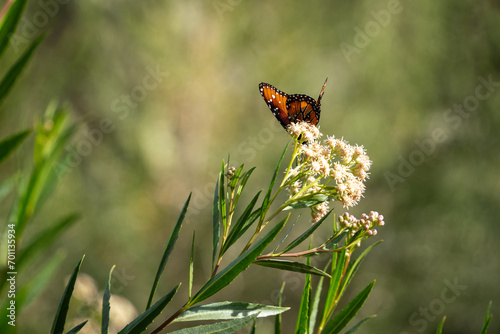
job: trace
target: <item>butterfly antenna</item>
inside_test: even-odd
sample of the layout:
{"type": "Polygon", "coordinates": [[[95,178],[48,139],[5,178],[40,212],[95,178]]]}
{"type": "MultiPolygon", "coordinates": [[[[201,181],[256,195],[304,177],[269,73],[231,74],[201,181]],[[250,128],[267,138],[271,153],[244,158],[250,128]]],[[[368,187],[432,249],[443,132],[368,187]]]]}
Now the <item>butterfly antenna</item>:
{"type": "Polygon", "coordinates": [[[327,83],[328,77],[327,77],[325,81],[319,96],[317,102],[317,106],[320,106],[321,99],[324,93],[324,90],[327,83]]]}

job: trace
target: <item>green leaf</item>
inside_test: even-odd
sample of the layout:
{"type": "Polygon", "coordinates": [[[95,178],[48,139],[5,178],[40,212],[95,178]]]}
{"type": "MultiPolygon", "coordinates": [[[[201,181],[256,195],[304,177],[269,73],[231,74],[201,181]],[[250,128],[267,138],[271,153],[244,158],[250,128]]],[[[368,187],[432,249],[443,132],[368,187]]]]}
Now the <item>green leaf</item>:
{"type": "Polygon", "coordinates": [[[195,235],[195,231],[193,231],[193,235],[191,251],[190,257],[189,272],[189,279],[188,294],[188,298],[191,298],[193,282],[194,272],[194,257],[195,235]]]}
{"type": "MultiPolygon", "coordinates": [[[[227,239],[226,244],[230,244],[231,245],[235,243],[253,224],[259,217],[261,213],[261,208],[257,208],[250,214],[246,220],[242,220],[243,225],[237,229],[237,231],[239,233],[233,232],[232,233],[233,229],[232,228],[230,232],[227,239]]],[[[234,226],[238,225],[238,221],[236,225],[234,226]]]]}
{"type": "Polygon", "coordinates": [[[263,221],[263,219],[269,207],[270,203],[270,199],[272,191],[273,188],[278,174],[281,163],[288,148],[288,144],[287,144],[278,162],[273,175],[269,186],[265,197],[263,201],[261,215],[260,220],[263,221]]]}
{"type": "Polygon", "coordinates": [[[311,309],[309,323],[309,331],[313,334],[319,310],[319,306],[324,278],[324,276],[322,276],[318,281],[315,294],[311,302],[311,309]]]}
{"type": "Polygon", "coordinates": [[[338,295],[344,271],[344,268],[349,259],[346,255],[346,251],[344,249],[340,254],[334,253],[332,255],[332,271],[330,283],[325,300],[322,316],[321,325],[322,327],[330,317],[335,309],[336,303],[340,298],[338,295]]]}
{"type": "Polygon", "coordinates": [[[67,128],[65,126],[65,121],[67,113],[62,112],[55,114],[52,119],[53,127],[48,131],[40,128],[37,132],[35,137],[34,160],[35,165],[29,179],[27,184],[22,191],[15,210],[9,220],[16,223],[16,233],[20,238],[28,222],[36,211],[50,195],[56,185],[58,180],[54,171],[54,165],[61,151],[66,145],[75,130],[75,126],[67,128]],[[42,146],[39,142],[46,143],[42,146]],[[44,154],[38,153],[43,150],[44,154]]]}
{"type": "Polygon", "coordinates": [[[234,206],[236,206],[243,191],[250,176],[253,172],[255,169],[255,167],[253,167],[242,175],[240,179],[240,182],[238,187],[236,190],[235,198],[234,199],[234,206]]]}
{"type": "Polygon", "coordinates": [[[4,19],[2,22],[0,29],[0,56],[3,54],[10,39],[15,30],[19,20],[21,17],[27,0],[17,0],[12,3],[10,8],[6,14],[4,19]]]}
{"type": "Polygon", "coordinates": [[[110,300],[111,296],[110,289],[111,283],[112,273],[115,267],[115,265],[113,265],[109,273],[105,288],[103,295],[102,310],[102,315],[101,334],[107,334],[109,329],[110,305],[110,300]]]}
{"type": "Polygon", "coordinates": [[[256,332],[256,323],[255,318],[252,324],[252,327],[250,333],[251,334],[255,334],[256,332]]]}
{"type": "Polygon", "coordinates": [[[293,202],[282,210],[289,210],[294,209],[305,208],[313,206],[324,202],[329,200],[330,198],[329,196],[322,194],[314,194],[306,196],[305,196],[298,200],[293,202]]]}
{"type": "Polygon", "coordinates": [[[192,194],[190,193],[185,203],[174,227],[166,244],[164,252],[158,268],[157,272],[146,307],[146,311],[151,305],[157,288],[162,274],[165,268],[167,262],[172,252],[178,237],[184,219],[187,211],[192,194]]]}
{"type": "Polygon", "coordinates": [[[252,211],[257,201],[261,191],[259,191],[250,202],[235,224],[234,224],[229,233],[227,239],[222,248],[221,254],[224,254],[230,246],[234,244],[241,236],[252,224],[256,219],[260,211],[252,215],[252,211]]]}
{"type": "Polygon", "coordinates": [[[283,313],[289,309],[289,307],[281,307],[259,304],[239,302],[231,302],[228,301],[224,302],[218,302],[194,306],[188,309],[173,321],[175,322],[212,320],[228,320],[246,317],[254,314],[260,317],[265,317],[272,316],[283,313]]]}
{"type": "MultiPolygon", "coordinates": [[[[276,314],[275,321],[275,327],[274,325],[275,330],[275,334],[281,334],[281,313],[277,315],[276,314]]],[[[285,282],[283,282],[280,290],[278,296],[278,301],[277,306],[280,307],[281,307],[282,302],[282,298],[285,285],[285,282]]]]}
{"type": "Polygon", "coordinates": [[[309,265],[299,262],[278,259],[274,259],[270,259],[255,260],[254,263],[263,266],[270,267],[282,270],[316,275],[328,277],[330,278],[331,276],[323,271],[319,269],[309,265]]]}
{"type": "Polygon", "coordinates": [[[171,300],[178,290],[180,286],[180,284],[173,289],[144,312],[135,319],[119,332],[119,334],[138,334],[143,332],[154,320],[162,311],[171,300]]]}
{"type": "MultiPolygon", "coordinates": [[[[41,187],[38,192],[38,199],[35,207],[41,207],[44,203],[53,193],[54,189],[62,178],[62,175],[58,174],[55,167],[63,148],[68,146],[67,144],[75,132],[77,127],[73,125],[62,131],[55,139],[55,144],[48,155],[40,165],[40,183],[41,187]]],[[[72,153],[68,152],[63,156],[65,157],[72,153]]]]}
{"type": "Polygon", "coordinates": [[[76,280],[82,263],[85,256],[83,256],[74,269],[72,274],[68,282],[64,291],[57,311],[55,316],[51,330],[51,333],[54,334],[62,333],[64,329],[65,322],[69,307],[69,304],[76,280]]]}
{"type": "Polygon", "coordinates": [[[242,174],[243,166],[245,165],[241,165],[234,173],[233,177],[231,177],[231,179],[229,183],[229,187],[231,188],[235,188],[240,178],[241,172],[242,174]]]}
{"type": "Polygon", "coordinates": [[[212,226],[213,230],[212,247],[212,271],[214,270],[219,242],[220,234],[220,220],[219,199],[219,186],[222,182],[222,172],[218,176],[214,192],[213,207],[213,215],[212,213],[213,222],[212,226]]]}
{"type": "Polygon", "coordinates": [[[25,130],[2,140],[0,143],[0,163],[4,160],[23,142],[32,131],[33,130],[25,130]]]}
{"type": "Polygon", "coordinates": [[[28,245],[28,246],[20,251],[18,256],[17,263],[19,265],[21,265],[31,257],[35,255],[40,255],[46,250],[48,246],[52,244],[56,238],[80,217],[78,214],[72,214],[65,217],[51,227],[46,229],[32,241],[28,245]]]}
{"type": "Polygon", "coordinates": [[[446,319],[446,316],[444,316],[441,321],[439,325],[438,326],[437,331],[436,329],[436,334],[442,334],[442,330],[446,319]]]}
{"type": "Polygon", "coordinates": [[[345,334],[351,334],[356,332],[361,326],[362,325],[367,321],[371,319],[376,317],[376,315],[372,315],[372,316],[367,317],[361,320],[352,327],[347,331],[346,330],[345,334]]]}
{"type": "Polygon", "coordinates": [[[296,224],[300,217],[300,215],[298,215],[295,220],[291,225],[290,227],[281,239],[277,244],[271,253],[274,254],[279,248],[282,244],[287,238],[295,225],[296,224]]]}
{"type": "Polygon", "coordinates": [[[13,86],[16,80],[30,58],[32,54],[38,45],[44,37],[44,34],[35,39],[27,49],[14,64],[4,76],[0,84],[0,103],[2,101],[13,86]]]}
{"type": "MultiPolygon", "coordinates": [[[[43,120],[38,124],[34,144],[34,163],[39,164],[44,160],[50,160],[50,157],[58,154],[63,148],[67,146],[66,143],[74,132],[76,132],[77,125],[67,126],[69,119],[69,114],[66,110],[57,108],[58,106],[56,101],[51,101],[47,106],[43,116],[43,120]]],[[[68,152],[67,154],[72,154],[68,152]]]]}
{"type": "Polygon", "coordinates": [[[305,282],[300,304],[295,331],[296,334],[309,333],[309,314],[310,310],[311,292],[311,275],[307,274],[305,278],[305,282]]]}
{"type": "Polygon", "coordinates": [[[362,253],[348,269],[345,275],[344,283],[342,289],[341,294],[342,296],[343,291],[345,288],[350,282],[359,268],[361,264],[370,251],[377,245],[383,241],[379,240],[365,249],[362,253]]]}
{"type": "Polygon", "coordinates": [[[301,235],[294,240],[287,246],[284,249],[280,254],[282,254],[298,246],[312,234],[326,219],[328,217],[332,210],[329,211],[329,212],[316,223],[313,225],[306,231],[301,235]]]}
{"type": "MultiPolygon", "coordinates": [[[[492,301],[490,301],[488,305],[487,310],[485,317],[484,323],[482,329],[480,333],[482,334],[486,334],[490,323],[492,318],[492,314],[490,312],[492,304],[492,301]]],[[[443,321],[444,323],[444,318],[443,321]]]]}
{"type": "Polygon", "coordinates": [[[66,333],[67,334],[75,334],[79,332],[80,332],[80,331],[88,321],[89,320],[87,320],[83,322],[73,328],[66,333]]]}
{"type": "Polygon", "coordinates": [[[225,184],[224,179],[225,181],[224,171],[225,173],[225,165],[223,160],[221,174],[220,173],[219,191],[219,207],[223,229],[225,231],[227,227],[227,206],[226,201],[225,184]]]}
{"type": "Polygon", "coordinates": [[[324,249],[329,250],[334,248],[336,244],[338,244],[348,232],[347,230],[340,230],[342,231],[338,232],[336,236],[329,242],[324,246],[324,249]]]}
{"type": "Polygon", "coordinates": [[[230,334],[235,332],[249,324],[255,319],[257,315],[252,315],[247,317],[237,319],[218,323],[193,327],[170,332],[170,334],[230,334]]]}
{"type": "Polygon", "coordinates": [[[284,226],[288,218],[288,216],[279,223],[249,249],[232,262],[225,268],[207,282],[198,292],[189,303],[193,305],[206,299],[213,295],[228,285],[242,272],[247,269],[250,265],[265,249],[274,239],[284,226]]]}
{"type": "Polygon", "coordinates": [[[336,316],[327,323],[322,332],[329,333],[339,333],[350,321],[357,313],[361,308],[371,291],[375,282],[373,281],[365,287],[361,292],[348,303],[346,307],[339,312],[336,316]]]}

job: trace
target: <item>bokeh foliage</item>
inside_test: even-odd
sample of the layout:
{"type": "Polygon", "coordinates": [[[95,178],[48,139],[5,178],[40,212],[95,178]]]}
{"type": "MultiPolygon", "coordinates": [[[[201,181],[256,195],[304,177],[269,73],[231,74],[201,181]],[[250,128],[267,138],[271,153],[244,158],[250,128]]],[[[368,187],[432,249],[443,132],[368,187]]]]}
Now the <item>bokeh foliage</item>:
{"type": "MultiPolygon", "coordinates": [[[[63,266],[44,297],[43,308],[35,303],[20,322],[50,325],[66,275],[84,252],[87,260],[82,269],[104,284],[111,266],[117,264],[119,292],[143,308],[144,292],[136,288],[152,283],[158,260],[149,254],[160,253],[187,194],[193,190],[192,211],[171,261],[177,261],[177,275],[187,277],[192,228],[198,236],[211,235],[211,201],[220,159],[229,153],[233,161],[257,167],[252,178],[267,177],[288,138],[258,95],[257,84],[264,80],[289,93],[305,93],[316,98],[326,76],[330,77],[322,102],[321,131],[365,146],[374,164],[360,212],[374,209],[384,214],[387,224],[380,236],[386,241],[374,249],[355,281],[359,290],[375,277],[378,281],[366,303],[366,314],[379,314],[359,332],[417,332],[408,319],[422,307],[436,307],[448,280],[467,287],[429,321],[427,331],[435,328],[446,313],[445,332],[475,333],[482,323],[486,304],[493,299],[492,312],[498,314],[500,298],[498,279],[500,273],[497,208],[500,201],[499,165],[500,91],[498,87],[458,124],[446,120],[447,111],[476,93],[481,77],[500,82],[500,5],[495,1],[400,1],[400,10],[348,60],[342,51],[341,43],[355,44],[358,28],[363,32],[370,22],[378,22],[373,15],[389,8],[391,1],[305,2],[260,2],[219,0],[204,2],[190,1],[56,2],[51,11],[31,1],[17,31],[19,44],[8,46],[0,70],[2,77],[8,67],[39,34],[47,30],[47,36],[14,89],[0,107],[0,130],[3,138],[35,125],[53,97],[68,104],[73,120],[82,124],[72,142],[86,154],[77,153],[38,219],[52,221],[78,210],[83,218],[68,231],[58,246],[69,252],[63,266]],[[436,144],[407,177],[390,187],[386,172],[397,174],[402,160],[408,160],[440,128],[447,138],[436,144]],[[46,12],[46,24],[35,19],[46,12]],[[145,79],[156,71],[156,79],[145,79]]],[[[277,277],[274,271],[259,267],[227,288],[229,299],[256,302],[275,301],[282,279],[286,281],[284,306],[298,305],[303,281],[302,275],[277,277]]],[[[30,146],[25,144],[0,169],[3,176],[32,161],[30,146]]],[[[199,250],[211,247],[207,236],[194,256],[208,263],[211,256],[199,250]]],[[[10,203],[5,199],[0,208],[3,217],[7,217],[10,203]]],[[[208,275],[211,268],[197,268],[197,275],[208,275]]]]}

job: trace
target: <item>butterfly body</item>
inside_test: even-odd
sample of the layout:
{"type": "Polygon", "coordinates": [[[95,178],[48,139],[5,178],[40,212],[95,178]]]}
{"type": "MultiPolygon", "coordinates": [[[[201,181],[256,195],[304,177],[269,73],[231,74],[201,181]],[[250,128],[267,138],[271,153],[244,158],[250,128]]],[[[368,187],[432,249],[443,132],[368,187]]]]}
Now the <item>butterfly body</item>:
{"type": "Polygon", "coordinates": [[[260,82],[259,86],[259,90],[269,108],[282,126],[286,129],[289,124],[295,122],[305,121],[315,125],[319,122],[320,114],[321,99],[323,95],[326,84],[326,79],[317,101],[305,94],[288,94],[280,90],[269,84],[260,82]]]}

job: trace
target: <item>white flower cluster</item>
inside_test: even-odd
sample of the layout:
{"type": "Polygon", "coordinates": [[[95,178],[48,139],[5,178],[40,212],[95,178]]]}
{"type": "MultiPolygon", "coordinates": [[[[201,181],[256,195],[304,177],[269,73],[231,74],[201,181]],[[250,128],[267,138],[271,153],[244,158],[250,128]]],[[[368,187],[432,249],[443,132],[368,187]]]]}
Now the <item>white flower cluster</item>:
{"type": "MultiPolygon", "coordinates": [[[[289,191],[292,196],[297,194],[304,195],[318,193],[324,194],[334,198],[342,203],[344,207],[348,208],[357,204],[366,189],[364,183],[368,176],[371,162],[362,146],[351,146],[346,140],[329,137],[321,144],[318,140],[322,134],[315,126],[307,122],[290,123],[287,129],[295,140],[298,147],[296,155],[298,166],[288,172],[288,179],[292,180],[289,191]],[[336,185],[328,184],[333,181],[336,185]]],[[[317,221],[328,212],[328,203],[324,202],[312,207],[313,221],[317,221]]]]}

